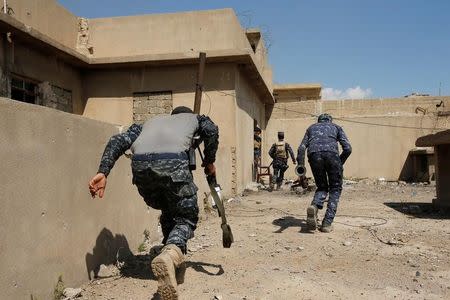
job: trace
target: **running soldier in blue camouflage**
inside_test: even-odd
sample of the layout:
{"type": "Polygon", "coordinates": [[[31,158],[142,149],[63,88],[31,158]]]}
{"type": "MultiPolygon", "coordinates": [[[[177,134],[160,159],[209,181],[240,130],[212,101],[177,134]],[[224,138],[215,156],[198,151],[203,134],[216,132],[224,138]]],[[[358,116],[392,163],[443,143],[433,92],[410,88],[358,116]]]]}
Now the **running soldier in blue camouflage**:
{"type": "Polygon", "coordinates": [[[284,178],[284,174],[288,167],[288,159],[290,154],[293,164],[295,164],[295,159],[293,151],[291,147],[288,143],[284,142],[284,132],[278,132],[278,142],[272,145],[269,151],[269,155],[273,160],[272,164],[274,172],[272,179],[272,183],[273,187],[276,183],[276,189],[280,188],[284,178]]]}
{"type": "Polygon", "coordinates": [[[307,224],[309,229],[314,230],[317,228],[317,214],[319,208],[321,210],[329,192],[327,209],[321,227],[321,232],[330,232],[332,229],[331,225],[334,219],[342,189],[343,173],[343,166],[345,162],[350,155],[352,150],[350,143],[342,128],[332,122],[332,117],[327,114],[323,114],[318,117],[318,123],[312,125],[308,128],[302,141],[298,149],[297,163],[303,167],[305,163],[305,150],[308,149],[308,160],[311,167],[317,188],[312,202],[307,211],[307,224]],[[338,141],[342,147],[342,152],[339,156],[338,141]]]}
{"type": "Polygon", "coordinates": [[[106,179],[118,158],[130,148],[133,154],[131,164],[133,176],[133,181],[147,205],[155,209],[161,210],[160,222],[162,229],[164,247],[161,252],[151,263],[153,272],[158,279],[158,292],[163,299],[178,299],[177,288],[176,269],[184,268],[184,255],[187,251],[187,240],[193,237],[198,220],[197,188],[193,181],[193,176],[190,169],[188,153],[194,142],[194,136],[198,136],[197,144],[204,142],[204,161],[203,166],[207,175],[215,175],[214,163],[218,146],[218,128],[208,117],[193,114],[191,109],[182,106],[174,109],[171,116],[163,115],[154,117],[142,125],[132,124],[126,132],[112,136],[104,151],[97,174],[89,183],[89,188],[93,197],[98,196],[103,197],[106,184],[106,179]]]}

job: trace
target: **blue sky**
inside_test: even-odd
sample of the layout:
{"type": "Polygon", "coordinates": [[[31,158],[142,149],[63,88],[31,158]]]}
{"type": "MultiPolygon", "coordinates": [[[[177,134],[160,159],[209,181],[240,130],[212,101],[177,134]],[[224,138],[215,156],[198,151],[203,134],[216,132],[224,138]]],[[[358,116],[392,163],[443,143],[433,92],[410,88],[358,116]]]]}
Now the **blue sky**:
{"type": "Polygon", "coordinates": [[[270,62],[274,71],[274,82],[279,83],[318,82],[327,88],[324,92],[335,97],[347,97],[351,95],[374,97],[402,96],[415,92],[438,95],[440,82],[442,95],[450,95],[450,0],[381,0],[373,1],[365,0],[231,0],[94,0],[58,0],[62,4],[76,15],[90,18],[127,15],[146,14],[231,7],[236,11],[243,27],[260,27],[265,34],[269,48],[270,62]]]}

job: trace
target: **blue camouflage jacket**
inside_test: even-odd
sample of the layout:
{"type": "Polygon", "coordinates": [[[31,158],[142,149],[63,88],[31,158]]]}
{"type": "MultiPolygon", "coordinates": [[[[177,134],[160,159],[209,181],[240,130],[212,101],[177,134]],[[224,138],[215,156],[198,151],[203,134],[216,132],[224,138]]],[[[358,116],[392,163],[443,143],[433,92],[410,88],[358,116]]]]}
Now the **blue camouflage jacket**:
{"type": "Polygon", "coordinates": [[[329,121],[324,121],[312,125],[307,129],[304,137],[298,149],[297,158],[298,165],[304,165],[305,155],[306,148],[308,151],[308,155],[312,154],[312,153],[325,151],[339,154],[338,141],[341,145],[343,151],[340,158],[343,165],[352,152],[352,150],[350,143],[345,133],[341,127],[329,121]]]}

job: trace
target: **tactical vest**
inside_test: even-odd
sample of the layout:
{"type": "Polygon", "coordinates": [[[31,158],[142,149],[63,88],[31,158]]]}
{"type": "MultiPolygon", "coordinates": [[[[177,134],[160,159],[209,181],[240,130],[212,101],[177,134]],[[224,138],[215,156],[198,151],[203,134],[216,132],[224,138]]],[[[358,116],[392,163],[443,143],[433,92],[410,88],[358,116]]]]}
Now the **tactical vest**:
{"type": "Polygon", "coordinates": [[[286,146],[285,142],[278,142],[274,145],[276,145],[276,157],[279,158],[287,159],[287,155],[286,146]]]}

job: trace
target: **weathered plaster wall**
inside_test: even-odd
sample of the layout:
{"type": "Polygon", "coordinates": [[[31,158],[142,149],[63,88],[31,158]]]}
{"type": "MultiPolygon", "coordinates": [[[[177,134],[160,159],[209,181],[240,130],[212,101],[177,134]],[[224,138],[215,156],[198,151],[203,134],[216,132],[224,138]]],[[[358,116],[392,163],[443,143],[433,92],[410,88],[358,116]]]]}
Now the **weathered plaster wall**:
{"type": "MultiPolygon", "coordinates": [[[[410,150],[415,147],[415,140],[421,136],[433,132],[426,129],[410,129],[401,127],[430,128],[450,128],[450,117],[437,117],[437,111],[447,110],[450,106],[449,97],[432,97],[427,98],[372,100],[315,101],[309,101],[294,103],[281,103],[276,105],[264,136],[266,148],[270,146],[276,139],[277,131],[285,131],[286,141],[291,144],[295,153],[307,128],[316,121],[315,117],[306,116],[309,114],[319,114],[326,111],[334,116],[347,120],[335,120],[335,123],[341,125],[347,134],[353,147],[353,152],[345,166],[345,177],[376,178],[383,177],[389,180],[398,180],[410,150]],[[420,113],[416,114],[414,109],[419,106],[428,109],[427,114],[420,113]],[[445,105],[436,108],[442,99],[445,105]],[[363,123],[384,124],[384,126],[379,126],[363,123]]],[[[292,165],[287,172],[287,177],[294,178],[294,169],[292,165]]],[[[262,156],[269,162],[267,152],[262,156]]],[[[309,168],[307,173],[312,176],[309,168]]]]}
{"type": "MultiPolygon", "coordinates": [[[[245,186],[252,181],[253,147],[254,119],[257,123],[264,131],[266,127],[265,120],[265,110],[264,105],[259,99],[251,84],[243,74],[237,70],[236,79],[236,118],[237,122],[236,133],[237,154],[236,152],[237,164],[237,187],[240,192],[245,186]]],[[[265,146],[261,151],[265,152],[265,146]]]]}
{"type": "Polygon", "coordinates": [[[13,44],[6,42],[3,36],[0,39],[0,65],[5,76],[11,77],[7,74],[15,74],[36,81],[36,83],[48,82],[49,84],[54,85],[72,92],[72,112],[76,114],[81,114],[83,110],[84,106],[82,102],[82,84],[80,71],[72,66],[62,61],[56,57],[33,49],[28,46],[17,42],[13,44]]]}
{"type": "Polygon", "coordinates": [[[11,16],[15,18],[19,21],[37,30],[62,44],[67,47],[74,49],[76,48],[78,29],[78,17],[74,15],[54,0],[8,0],[8,6],[13,10],[11,16]]]}
{"type": "Polygon", "coordinates": [[[92,200],[87,189],[87,182],[96,172],[102,151],[109,137],[119,131],[115,126],[47,108],[0,98],[0,109],[0,175],[0,199],[2,208],[0,212],[0,287],[3,299],[30,299],[31,294],[40,299],[50,299],[59,274],[68,286],[76,286],[87,280],[94,267],[101,263],[112,263],[119,246],[135,251],[142,240],[144,228],[150,230],[152,240],[158,240],[156,211],[147,209],[131,182],[130,162],[124,158],[120,159],[109,177],[105,198],[92,200]]]}
{"type": "Polygon", "coordinates": [[[94,57],[114,57],[155,54],[180,53],[184,52],[189,53],[203,51],[234,49],[251,49],[246,37],[233,10],[229,9],[197,11],[179,13],[146,15],[95,19],[90,19],[90,41],[94,48],[94,57]]]}
{"type": "MultiPolygon", "coordinates": [[[[87,117],[104,121],[129,126],[132,122],[133,93],[140,92],[172,91],[173,107],[181,105],[193,107],[197,67],[195,64],[191,66],[154,67],[111,69],[87,73],[84,79],[85,94],[88,100],[83,115],[87,117]]],[[[220,127],[220,142],[217,156],[218,178],[226,194],[231,194],[231,155],[232,147],[236,147],[235,128],[235,102],[233,97],[235,81],[235,66],[231,64],[207,64],[205,71],[204,94],[202,100],[202,114],[209,115],[214,122],[220,127]]],[[[204,181],[202,169],[196,172],[198,186],[202,185],[204,181]]],[[[207,190],[205,184],[199,193],[199,198],[203,197],[203,192],[207,190]]]]}

